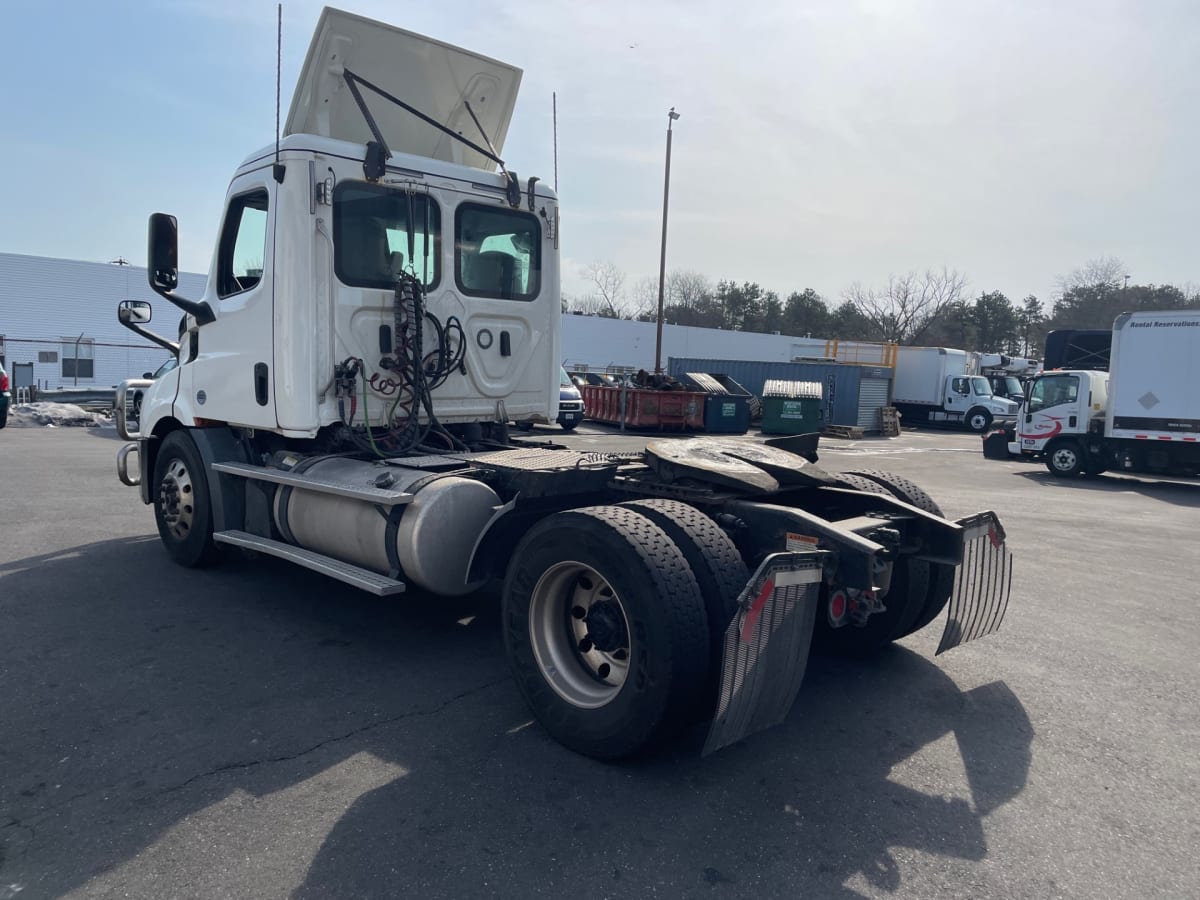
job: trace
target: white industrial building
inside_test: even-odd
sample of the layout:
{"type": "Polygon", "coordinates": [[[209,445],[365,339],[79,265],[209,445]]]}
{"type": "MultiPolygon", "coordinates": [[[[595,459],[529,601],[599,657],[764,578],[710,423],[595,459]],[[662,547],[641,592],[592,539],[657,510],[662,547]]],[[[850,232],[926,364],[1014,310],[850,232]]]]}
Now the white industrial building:
{"type": "MultiPolygon", "coordinates": [[[[664,324],[661,357],[664,371],[670,358],[699,358],[775,362],[827,358],[856,364],[892,366],[893,345],[862,342],[837,342],[819,338],[809,338],[664,324]]],[[[653,371],[655,365],[656,323],[566,314],[562,326],[563,365],[570,371],[625,371],[642,369],[653,371]]]]}
{"type": "MultiPolygon", "coordinates": [[[[35,385],[44,390],[98,388],[109,389],[126,379],[154,370],[168,358],[167,352],[118,324],[116,314],[118,303],[126,298],[154,301],[154,319],[149,328],[173,340],[178,334],[179,310],[150,290],[145,267],[0,253],[0,359],[10,374],[14,387],[35,385]]],[[[207,276],[180,272],[180,294],[188,298],[199,298],[204,292],[207,276]]]]}

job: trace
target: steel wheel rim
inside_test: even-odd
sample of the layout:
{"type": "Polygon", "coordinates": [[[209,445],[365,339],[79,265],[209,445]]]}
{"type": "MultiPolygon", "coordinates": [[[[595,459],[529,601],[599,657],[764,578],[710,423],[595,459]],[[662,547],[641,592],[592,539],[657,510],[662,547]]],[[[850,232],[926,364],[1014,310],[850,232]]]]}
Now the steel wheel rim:
{"type": "Polygon", "coordinates": [[[987,421],[986,417],[980,414],[977,414],[971,418],[971,424],[974,430],[981,431],[986,427],[987,421]]]}
{"type": "Polygon", "coordinates": [[[194,521],[194,491],[191,478],[186,466],[180,458],[174,458],[170,462],[160,483],[159,494],[159,503],[164,523],[170,534],[179,541],[185,540],[191,532],[194,521]]]}
{"type": "Polygon", "coordinates": [[[1068,471],[1075,467],[1077,463],[1077,458],[1075,452],[1069,448],[1060,448],[1053,453],[1052,458],[1056,468],[1062,471],[1068,471]]]}
{"type": "Polygon", "coordinates": [[[605,578],[587,564],[566,560],[547,569],[534,587],[530,601],[529,631],[532,648],[540,672],[550,686],[562,699],[579,708],[595,709],[610,703],[621,690],[628,674],[632,651],[628,618],[619,597],[605,578]]]}

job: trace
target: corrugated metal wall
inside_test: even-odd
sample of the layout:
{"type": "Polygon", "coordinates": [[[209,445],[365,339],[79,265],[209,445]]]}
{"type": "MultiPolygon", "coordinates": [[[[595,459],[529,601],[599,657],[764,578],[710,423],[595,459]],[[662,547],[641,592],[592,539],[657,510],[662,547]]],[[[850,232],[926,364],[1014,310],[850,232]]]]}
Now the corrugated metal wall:
{"type": "MultiPolygon", "coordinates": [[[[156,369],[168,356],[167,352],[119,325],[115,308],[122,299],[148,300],[154,304],[154,319],[149,328],[171,339],[176,339],[181,312],[148,288],[146,268],[0,253],[0,333],[4,338],[6,367],[14,363],[33,363],[35,383],[46,389],[72,388],[76,379],[63,373],[63,342],[80,336],[93,341],[93,377],[78,379],[78,387],[110,388],[125,379],[156,369]],[[45,361],[53,353],[54,362],[45,361]]],[[[192,300],[203,296],[207,276],[180,272],[179,294],[192,300]]]]}
{"type": "Polygon", "coordinates": [[[871,373],[864,370],[860,381],[859,396],[858,426],[868,432],[877,432],[881,430],[881,422],[879,410],[889,405],[890,379],[879,377],[871,377],[871,373]]]}

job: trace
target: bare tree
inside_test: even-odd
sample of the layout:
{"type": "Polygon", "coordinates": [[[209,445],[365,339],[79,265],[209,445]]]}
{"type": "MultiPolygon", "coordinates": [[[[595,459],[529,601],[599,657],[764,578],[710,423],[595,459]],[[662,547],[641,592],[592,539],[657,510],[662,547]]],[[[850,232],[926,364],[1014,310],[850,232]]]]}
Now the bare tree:
{"type": "Polygon", "coordinates": [[[672,306],[693,309],[703,300],[713,295],[713,284],[703,273],[690,270],[674,270],[667,276],[664,289],[666,304],[672,306]]]}
{"type": "Polygon", "coordinates": [[[629,317],[639,319],[648,318],[657,319],[658,281],[655,276],[645,276],[637,281],[631,293],[629,317]]]}
{"type": "Polygon", "coordinates": [[[612,261],[596,261],[585,267],[582,273],[596,288],[592,295],[611,318],[628,318],[628,312],[625,308],[624,274],[612,261]]]}
{"type": "Polygon", "coordinates": [[[1097,287],[1102,286],[1113,288],[1123,285],[1126,274],[1125,265],[1120,259],[1112,256],[1102,256],[1086,262],[1083,266],[1075,268],[1068,274],[1059,276],[1056,281],[1056,286],[1060,295],[1081,287],[1097,287]]]}
{"type": "Polygon", "coordinates": [[[899,276],[890,276],[884,289],[869,288],[856,281],[843,294],[843,299],[851,304],[868,323],[881,340],[910,344],[919,342],[933,323],[947,308],[962,301],[967,283],[966,276],[956,270],[943,269],[939,272],[928,270],[922,275],[912,272],[899,276]]]}

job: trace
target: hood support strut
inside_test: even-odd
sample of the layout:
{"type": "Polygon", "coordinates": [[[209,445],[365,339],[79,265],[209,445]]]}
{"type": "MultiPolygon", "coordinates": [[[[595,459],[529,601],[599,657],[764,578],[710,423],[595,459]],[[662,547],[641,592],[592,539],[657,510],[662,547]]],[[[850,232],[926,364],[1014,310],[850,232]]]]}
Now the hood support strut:
{"type": "MultiPolygon", "coordinates": [[[[358,86],[367,88],[386,100],[396,105],[497,164],[510,182],[515,179],[507,172],[504,161],[493,150],[482,147],[427,115],[416,108],[356,74],[348,69],[343,69],[343,78],[374,138],[377,148],[368,147],[367,157],[364,161],[364,174],[368,181],[378,181],[385,171],[386,161],[391,155],[391,151],[358,86]]],[[[482,132],[482,127],[468,103],[467,109],[482,132]]]]}

